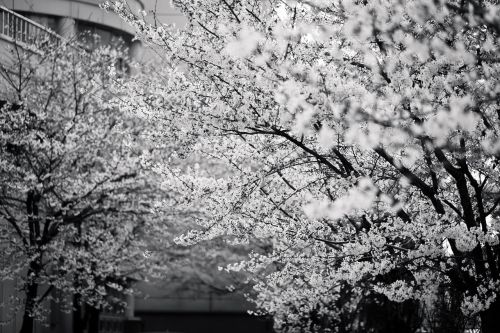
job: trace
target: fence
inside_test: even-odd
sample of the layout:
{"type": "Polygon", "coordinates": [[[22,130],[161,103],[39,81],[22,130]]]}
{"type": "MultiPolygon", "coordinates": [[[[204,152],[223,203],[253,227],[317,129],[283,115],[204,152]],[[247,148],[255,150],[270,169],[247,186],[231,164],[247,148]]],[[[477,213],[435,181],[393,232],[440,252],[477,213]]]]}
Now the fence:
{"type": "Polygon", "coordinates": [[[57,44],[61,41],[61,37],[38,23],[33,21],[2,6],[0,6],[0,37],[9,41],[28,46],[38,46],[44,43],[57,44]]]}
{"type": "Polygon", "coordinates": [[[123,333],[125,328],[124,327],[125,318],[120,316],[116,316],[108,314],[101,314],[99,320],[99,333],[123,333]]]}

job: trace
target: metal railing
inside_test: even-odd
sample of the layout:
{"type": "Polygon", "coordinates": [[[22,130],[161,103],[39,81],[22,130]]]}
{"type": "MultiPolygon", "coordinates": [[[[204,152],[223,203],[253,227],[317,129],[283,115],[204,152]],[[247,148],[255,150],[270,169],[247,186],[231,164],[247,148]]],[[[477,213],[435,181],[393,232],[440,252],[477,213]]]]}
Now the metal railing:
{"type": "Polygon", "coordinates": [[[39,46],[44,43],[57,44],[61,41],[61,37],[44,26],[25,17],[10,10],[3,6],[0,6],[0,37],[9,41],[30,46],[39,46]]]}
{"type": "Polygon", "coordinates": [[[125,317],[108,314],[101,314],[99,318],[99,333],[123,333],[125,328],[124,325],[125,321],[125,317]]]}

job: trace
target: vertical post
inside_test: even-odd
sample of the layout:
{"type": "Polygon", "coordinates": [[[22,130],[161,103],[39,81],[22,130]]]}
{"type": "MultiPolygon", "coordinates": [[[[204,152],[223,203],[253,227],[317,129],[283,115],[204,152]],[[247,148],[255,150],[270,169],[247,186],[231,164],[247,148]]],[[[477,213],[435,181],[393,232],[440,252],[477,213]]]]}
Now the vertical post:
{"type": "Polygon", "coordinates": [[[213,310],[213,303],[212,292],[213,291],[209,290],[209,312],[212,312],[213,310]]]}
{"type": "Polygon", "coordinates": [[[125,311],[124,329],[124,333],[137,333],[142,332],[142,322],[140,318],[135,317],[135,299],[134,294],[127,294],[126,297],[127,307],[125,311]]]}
{"type": "MultiPolygon", "coordinates": [[[[129,56],[130,60],[132,63],[140,61],[142,57],[143,53],[143,49],[141,41],[137,40],[136,40],[131,43],[129,50],[129,56]]],[[[134,75],[137,71],[133,64],[130,67],[130,74],[134,75]]]]}
{"type": "Polygon", "coordinates": [[[6,35],[12,38],[12,31],[13,31],[11,19],[11,14],[9,13],[7,13],[7,23],[6,25],[7,29],[7,33],[6,35]]]}
{"type": "Polygon", "coordinates": [[[141,41],[137,40],[135,40],[131,43],[129,51],[129,57],[130,57],[132,61],[139,61],[141,58],[143,54],[143,49],[141,41]]]}
{"type": "Polygon", "coordinates": [[[135,302],[135,298],[133,294],[127,294],[126,297],[127,306],[125,311],[126,319],[132,319],[134,318],[135,302]]]}
{"type": "Polygon", "coordinates": [[[4,29],[5,25],[5,18],[6,14],[5,11],[2,10],[2,18],[1,22],[0,33],[5,34],[4,31],[5,27],[4,29]]]}

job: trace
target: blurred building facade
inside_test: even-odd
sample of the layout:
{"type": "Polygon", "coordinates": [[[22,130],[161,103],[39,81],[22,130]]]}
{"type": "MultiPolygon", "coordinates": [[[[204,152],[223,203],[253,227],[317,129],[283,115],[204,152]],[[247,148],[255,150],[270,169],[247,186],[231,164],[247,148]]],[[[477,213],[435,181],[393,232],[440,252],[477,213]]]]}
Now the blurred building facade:
{"type": "MultiPolygon", "coordinates": [[[[70,39],[89,32],[92,34],[98,35],[102,44],[110,44],[118,39],[122,39],[130,50],[130,56],[135,60],[139,60],[142,52],[141,42],[133,40],[134,30],[113,13],[104,11],[99,8],[99,4],[103,2],[102,0],[0,0],[0,4],[9,9],[49,29],[64,38],[70,39]]],[[[129,4],[134,11],[144,10],[145,6],[141,0],[128,0],[129,4]]]]}
{"type": "Polygon", "coordinates": [[[162,284],[139,283],[135,286],[140,290],[141,295],[135,299],[134,310],[134,315],[141,319],[141,325],[143,332],[198,333],[273,333],[273,321],[269,318],[248,315],[248,310],[254,309],[253,305],[244,298],[242,291],[230,293],[220,288],[192,279],[178,285],[173,281],[166,281],[162,284]]]}

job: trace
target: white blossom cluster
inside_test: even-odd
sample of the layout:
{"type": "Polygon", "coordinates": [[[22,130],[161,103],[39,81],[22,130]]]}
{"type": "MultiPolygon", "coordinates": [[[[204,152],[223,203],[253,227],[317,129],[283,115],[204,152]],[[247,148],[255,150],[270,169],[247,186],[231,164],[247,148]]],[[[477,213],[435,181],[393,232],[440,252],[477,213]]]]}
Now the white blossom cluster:
{"type": "MultiPolygon", "coordinates": [[[[132,114],[109,105],[111,82],[124,73],[110,71],[125,54],[107,46],[89,51],[62,42],[57,45],[48,45],[42,56],[37,53],[20,52],[10,68],[2,68],[3,80],[11,84],[1,91],[0,134],[0,246],[2,254],[0,261],[0,280],[17,280],[12,301],[6,301],[6,316],[21,307],[27,317],[38,319],[47,315],[47,301],[61,302],[64,311],[72,311],[75,304],[84,304],[103,309],[110,307],[124,308],[124,294],[131,292],[130,279],[164,271],[155,253],[146,259],[142,254],[150,246],[164,246],[168,230],[162,225],[171,218],[163,208],[152,210],[149,202],[165,197],[155,183],[155,174],[143,166],[143,160],[164,159],[164,149],[154,149],[159,144],[150,142],[147,132],[153,130],[154,126],[132,114]],[[71,296],[76,296],[74,305],[71,296]]],[[[170,215],[175,209],[169,208],[170,215]]]]}
{"type": "Polygon", "coordinates": [[[381,295],[394,302],[413,300],[432,303],[440,287],[460,295],[464,316],[480,315],[484,332],[490,332],[498,310],[499,250],[498,194],[500,189],[498,166],[500,116],[497,111],[500,91],[499,37],[500,9],[496,1],[440,1],[422,0],[330,1],[174,0],[174,4],[188,17],[190,24],[180,32],[147,24],[118,1],[108,6],[137,28],[138,33],[158,49],[166,59],[160,76],[151,71],[122,87],[131,97],[117,102],[119,106],[155,119],[165,127],[161,139],[177,143],[181,154],[193,154],[225,164],[225,174],[173,169],[167,160],[160,168],[166,185],[184,194],[186,206],[194,202],[205,211],[198,228],[179,237],[179,243],[190,244],[225,237],[233,242],[261,244],[247,260],[227,267],[231,270],[249,272],[255,289],[254,299],[260,311],[273,315],[276,327],[294,332],[336,328],[336,323],[370,295],[381,295]]]}

